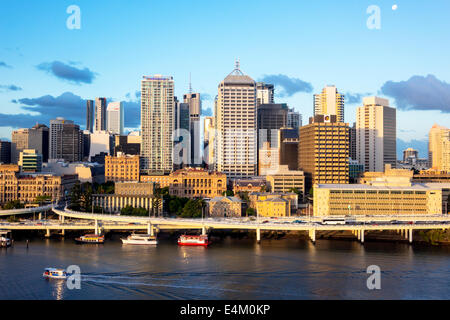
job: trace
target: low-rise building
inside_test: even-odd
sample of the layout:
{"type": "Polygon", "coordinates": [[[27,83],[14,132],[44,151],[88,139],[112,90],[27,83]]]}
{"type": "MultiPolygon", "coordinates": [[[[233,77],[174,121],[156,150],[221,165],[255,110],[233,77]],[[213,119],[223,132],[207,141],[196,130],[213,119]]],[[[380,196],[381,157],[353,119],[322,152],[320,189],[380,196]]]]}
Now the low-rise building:
{"type": "Polygon", "coordinates": [[[19,155],[19,159],[18,164],[22,172],[30,172],[28,173],[41,172],[42,170],[43,155],[37,153],[36,150],[32,149],[26,149],[22,151],[21,151],[19,155]]]}
{"type": "Polygon", "coordinates": [[[234,197],[227,197],[221,196],[223,197],[215,197],[208,202],[208,207],[209,215],[213,217],[241,217],[243,209],[244,202],[238,198],[234,197]]]}
{"type": "Polygon", "coordinates": [[[232,184],[233,186],[233,190],[234,194],[237,194],[241,192],[249,192],[247,193],[260,192],[266,189],[266,180],[261,178],[259,179],[254,178],[256,179],[235,179],[232,184]]]}
{"type": "Polygon", "coordinates": [[[140,179],[140,155],[126,155],[120,152],[115,156],[105,156],[105,181],[119,182],[136,181],[137,183],[140,179]]]}
{"type": "Polygon", "coordinates": [[[86,183],[84,182],[103,184],[105,181],[105,176],[104,165],[96,163],[82,162],[76,162],[70,163],[62,161],[53,160],[49,160],[49,162],[44,164],[43,169],[42,168],[43,173],[49,173],[62,176],[65,175],[78,175],[78,180],[82,183],[86,183]]]}
{"type": "Polygon", "coordinates": [[[279,166],[279,170],[275,173],[266,176],[267,181],[271,188],[271,192],[278,193],[283,193],[292,192],[292,189],[296,189],[303,197],[305,193],[305,176],[303,171],[295,170],[289,170],[287,165],[279,166]]]}
{"type": "Polygon", "coordinates": [[[280,198],[289,201],[290,212],[296,212],[298,208],[298,196],[297,194],[292,192],[290,193],[272,193],[266,192],[262,193],[261,192],[257,193],[253,193],[249,194],[249,206],[254,209],[256,210],[258,201],[263,201],[269,199],[275,199],[280,198]]]}
{"type": "Polygon", "coordinates": [[[289,217],[291,212],[290,207],[290,201],[286,199],[280,198],[276,198],[268,198],[264,200],[260,200],[256,201],[256,211],[259,216],[268,217],[289,217]]]}
{"type": "Polygon", "coordinates": [[[433,183],[450,183],[450,172],[443,171],[429,170],[424,170],[419,172],[419,174],[414,174],[413,177],[413,181],[415,182],[433,183]]]}

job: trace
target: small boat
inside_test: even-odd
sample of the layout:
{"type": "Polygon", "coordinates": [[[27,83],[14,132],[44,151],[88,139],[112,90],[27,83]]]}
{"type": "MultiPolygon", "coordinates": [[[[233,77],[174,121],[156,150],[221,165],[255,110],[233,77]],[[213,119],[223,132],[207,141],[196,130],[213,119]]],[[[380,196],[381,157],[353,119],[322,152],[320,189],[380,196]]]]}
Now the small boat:
{"type": "Polygon", "coordinates": [[[75,241],[78,243],[98,244],[103,244],[105,240],[103,235],[88,234],[75,239],[75,241]]]}
{"type": "Polygon", "coordinates": [[[181,235],[178,240],[178,245],[183,246],[207,246],[211,243],[210,242],[207,235],[181,235]]]}
{"type": "Polygon", "coordinates": [[[156,245],[158,244],[157,237],[146,234],[132,234],[125,239],[121,239],[123,243],[123,244],[140,245],[156,245]]]}
{"type": "Polygon", "coordinates": [[[67,278],[67,274],[65,270],[63,269],[49,268],[45,268],[43,275],[44,278],[59,279],[65,279],[67,278]]]}
{"type": "Polygon", "coordinates": [[[4,247],[6,248],[11,246],[12,245],[12,241],[8,235],[9,233],[10,235],[10,231],[0,231],[0,247],[4,247]]]}

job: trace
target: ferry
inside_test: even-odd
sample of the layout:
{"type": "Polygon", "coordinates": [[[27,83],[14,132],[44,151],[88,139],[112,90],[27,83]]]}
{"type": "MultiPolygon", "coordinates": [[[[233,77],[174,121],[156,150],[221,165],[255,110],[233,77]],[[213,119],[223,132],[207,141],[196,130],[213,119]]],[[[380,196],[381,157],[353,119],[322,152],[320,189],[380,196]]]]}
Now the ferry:
{"type": "Polygon", "coordinates": [[[66,271],[63,269],[49,268],[45,268],[44,271],[43,276],[44,278],[59,279],[66,279],[67,277],[66,271]]]}
{"type": "Polygon", "coordinates": [[[6,248],[11,246],[12,245],[12,241],[8,236],[8,234],[11,232],[9,231],[0,231],[0,247],[4,247],[6,248]]]}
{"type": "Polygon", "coordinates": [[[123,244],[140,245],[156,245],[158,244],[157,237],[146,234],[132,234],[125,239],[121,239],[123,244]]]}
{"type": "Polygon", "coordinates": [[[75,241],[78,243],[98,244],[103,244],[105,240],[103,235],[88,234],[75,239],[75,241]]]}
{"type": "Polygon", "coordinates": [[[181,235],[178,240],[178,245],[183,246],[207,246],[211,243],[210,242],[207,235],[181,235]]]}

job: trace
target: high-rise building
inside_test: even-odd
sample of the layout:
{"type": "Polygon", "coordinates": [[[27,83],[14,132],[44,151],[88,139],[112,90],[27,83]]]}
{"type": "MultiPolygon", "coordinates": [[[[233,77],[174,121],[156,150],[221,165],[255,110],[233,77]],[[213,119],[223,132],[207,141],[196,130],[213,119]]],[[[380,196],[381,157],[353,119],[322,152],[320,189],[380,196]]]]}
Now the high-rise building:
{"type": "Polygon", "coordinates": [[[353,123],[353,126],[349,128],[349,145],[350,149],[349,152],[349,156],[352,160],[356,160],[357,159],[356,134],[356,123],[353,123]]]}
{"type": "Polygon", "coordinates": [[[93,132],[94,122],[94,101],[92,100],[87,100],[86,103],[86,130],[87,130],[92,133],[93,132]]]}
{"type": "Polygon", "coordinates": [[[141,119],[142,131],[141,160],[142,170],[144,174],[159,173],[167,173],[171,171],[173,167],[173,160],[172,156],[173,148],[173,140],[172,136],[174,129],[174,115],[175,111],[174,88],[174,82],[172,77],[167,77],[160,75],[156,75],[152,77],[144,77],[141,83],[141,119]]]}
{"type": "Polygon", "coordinates": [[[281,128],[278,133],[279,165],[283,165],[288,166],[288,170],[298,170],[298,158],[299,136],[299,129],[289,128],[281,128]]]}
{"type": "Polygon", "coordinates": [[[11,162],[11,142],[7,141],[0,140],[0,164],[10,164],[11,162]]]}
{"type": "Polygon", "coordinates": [[[78,125],[74,124],[74,122],[70,120],[66,120],[63,118],[58,118],[54,120],[50,120],[50,128],[49,159],[63,160],[69,162],[74,162],[81,161],[83,157],[84,146],[83,145],[83,131],[81,131],[78,125]]]}
{"type": "Polygon", "coordinates": [[[124,154],[127,155],[140,155],[140,147],[141,145],[139,141],[132,141],[134,137],[132,136],[116,135],[115,137],[114,150],[114,154],[116,157],[119,152],[124,154]]]}
{"type": "Polygon", "coordinates": [[[175,98],[175,130],[178,130],[177,136],[174,141],[175,142],[174,149],[174,169],[177,170],[183,167],[191,166],[191,155],[192,141],[190,113],[190,107],[188,103],[181,103],[175,98]]]}
{"type": "Polygon", "coordinates": [[[383,172],[386,164],[390,164],[395,167],[397,158],[396,151],[396,109],[389,106],[389,100],[377,97],[368,97],[363,99],[363,106],[357,108],[356,129],[356,136],[357,152],[356,157],[360,164],[364,165],[366,171],[377,172],[383,172]]]}
{"type": "Polygon", "coordinates": [[[16,130],[12,132],[11,162],[17,164],[19,160],[20,152],[26,149],[33,149],[37,151],[37,153],[41,154],[43,162],[48,162],[49,138],[49,129],[46,125],[40,124],[36,124],[35,126],[29,129],[22,129],[16,130]]]}
{"type": "Polygon", "coordinates": [[[287,116],[287,127],[293,128],[296,129],[300,128],[302,125],[302,115],[298,112],[291,108],[288,113],[287,116]]]}
{"type": "Polygon", "coordinates": [[[189,93],[184,95],[184,103],[189,104],[190,124],[190,133],[191,137],[190,141],[191,145],[190,152],[191,150],[191,166],[200,166],[202,163],[202,159],[200,139],[200,126],[201,104],[201,98],[200,93],[189,93]]]}
{"type": "Polygon", "coordinates": [[[273,104],[274,102],[274,85],[272,84],[267,84],[262,82],[258,82],[256,85],[257,106],[261,105],[262,104],[273,104]]]}
{"type": "Polygon", "coordinates": [[[13,164],[17,164],[19,160],[19,158],[20,152],[24,150],[29,148],[29,129],[17,129],[19,130],[15,130],[12,132],[11,141],[11,163],[13,164]]]}
{"type": "Polygon", "coordinates": [[[349,127],[347,123],[338,122],[336,115],[317,115],[310,119],[310,124],[300,128],[299,160],[298,169],[304,171],[309,186],[316,184],[345,184],[349,183],[349,127]]]}
{"type": "Polygon", "coordinates": [[[345,96],[337,91],[336,86],[327,86],[323,89],[322,93],[314,95],[314,115],[337,115],[337,122],[344,122],[344,102],[345,96]]]}
{"type": "Polygon", "coordinates": [[[106,109],[107,103],[106,98],[96,98],[95,103],[95,126],[94,131],[103,131],[107,129],[106,124],[106,109]]]}
{"type": "Polygon", "coordinates": [[[429,130],[429,142],[428,146],[429,152],[429,163],[432,168],[437,171],[450,171],[450,149],[449,145],[450,133],[450,129],[436,124],[429,130]]]}
{"type": "Polygon", "coordinates": [[[111,102],[108,104],[107,111],[107,129],[110,133],[118,135],[122,135],[124,130],[124,110],[123,103],[121,102],[111,102]]]}
{"type": "Polygon", "coordinates": [[[248,76],[243,74],[240,68],[238,61],[236,67],[218,86],[218,94],[215,117],[215,127],[217,131],[217,136],[215,140],[215,170],[226,173],[231,178],[237,178],[257,175],[257,140],[256,97],[256,84],[254,80],[248,76]]]}
{"type": "Polygon", "coordinates": [[[203,144],[204,156],[203,154],[205,164],[207,168],[212,167],[213,167],[214,151],[214,138],[215,134],[214,130],[214,124],[215,122],[214,117],[205,117],[204,119],[204,123],[203,130],[204,128],[203,140],[204,140],[203,144]]]}
{"type": "Polygon", "coordinates": [[[418,159],[419,155],[419,153],[418,151],[413,149],[414,148],[407,148],[407,149],[403,151],[403,162],[407,162],[412,160],[414,159],[418,159]]]}
{"type": "Polygon", "coordinates": [[[272,147],[277,147],[277,142],[278,130],[283,127],[287,127],[287,120],[289,109],[286,104],[260,104],[257,109],[257,124],[259,140],[258,144],[260,149],[264,142],[268,141],[272,147]]]}
{"type": "Polygon", "coordinates": [[[40,172],[42,169],[42,159],[43,159],[42,155],[36,152],[36,150],[32,149],[26,149],[20,152],[19,160],[18,164],[22,172],[40,172]]]}

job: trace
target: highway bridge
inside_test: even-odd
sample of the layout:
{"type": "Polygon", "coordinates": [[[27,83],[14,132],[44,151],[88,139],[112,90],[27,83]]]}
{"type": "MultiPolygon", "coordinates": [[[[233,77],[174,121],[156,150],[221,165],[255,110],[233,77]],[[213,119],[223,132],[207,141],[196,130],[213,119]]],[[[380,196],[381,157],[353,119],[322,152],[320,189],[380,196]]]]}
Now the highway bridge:
{"type": "Polygon", "coordinates": [[[65,208],[52,208],[53,212],[60,216],[59,221],[44,224],[36,222],[26,224],[10,223],[0,225],[0,229],[19,230],[46,230],[46,234],[50,235],[50,230],[59,230],[63,235],[66,230],[93,230],[96,234],[113,230],[146,230],[150,234],[164,230],[201,230],[204,235],[210,230],[255,230],[258,243],[261,239],[261,231],[307,231],[312,242],[316,242],[316,233],[322,231],[351,231],[363,244],[366,232],[372,231],[389,230],[397,231],[412,243],[414,230],[445,230],[450,228],[450,219],[449,215],[419,216],[384,216],[352,217],[352,223],[335,225],[321,224],[322,218],[315,217],[305,218],[292,217],[281,219],[260,219],[252,220],[244,218],[223,218],[189,219],[154,217],[137,217],[108,214],[95,214],[72,211],[65,208]],[[82,221],[65,223],[65,219],[79,219],[82,221]],[[302,219],[302,222],[294,219],[302,219]]]}

